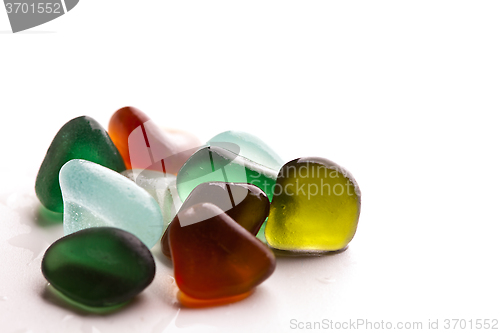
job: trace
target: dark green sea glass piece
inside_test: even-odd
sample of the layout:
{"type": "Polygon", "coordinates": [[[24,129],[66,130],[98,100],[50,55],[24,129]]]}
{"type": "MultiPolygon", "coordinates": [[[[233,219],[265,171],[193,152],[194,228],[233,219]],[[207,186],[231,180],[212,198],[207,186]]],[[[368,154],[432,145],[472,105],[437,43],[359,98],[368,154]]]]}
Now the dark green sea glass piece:
{"type": "Polygon", "coordinates": [[[150,251],[136,236],[124,230],[108,227],[99,227],[82,230],[64,237],[53,243],[47,250],[42,261],[42,273],[51,285],[66,296],[77,302],[93,307],[106,307],[116,305],[128,301],[148,286],[153,280],[156,268],[154,260],[150,251]]]}
{"type": "Polygon", "coordinates": [[[271,201],[278,171],[274,170],[243,157],[221,147],[213,146],[203,148],[194,153],[179,171],[177,179],[177,188],[180,198],[184,201],[194,188],[200,184],[207,182],[219,181],[237,183],[249,183],[257,186],[264,191],[271,201]]]}
{"type": "MultiPolygon", "coordinates": [[[[268,216],[270,208],[270,203],[266,195],[261,189],[254,185],[245,183],[208,182],[200,184],[193,190],[185,201],[179,211],[183,211],[199,203],[211,203],[223,210],[226,214],[255,236],[268,216]]],[[[169,245],[168,228],[161,239],[162,252],[169,258],[171,258],[169,245]]]]}
{"type": "Polygon", "coordinates": [[[55,136],[50,146],[39,170],[35,185],[35,192],[41,203],[48,209],[52,211],[59,212],[63,212],[63,203],[61,191],[59,184],[59,172],[62,166],[68,161],[74,159],[83,159],[97,163],[120,173],[126,169],[122,158],[117,149],[109,137],[105,129],[96,121],[92,118],[86,116],[82,116],[71,120],[64,125],[55,136]]]}

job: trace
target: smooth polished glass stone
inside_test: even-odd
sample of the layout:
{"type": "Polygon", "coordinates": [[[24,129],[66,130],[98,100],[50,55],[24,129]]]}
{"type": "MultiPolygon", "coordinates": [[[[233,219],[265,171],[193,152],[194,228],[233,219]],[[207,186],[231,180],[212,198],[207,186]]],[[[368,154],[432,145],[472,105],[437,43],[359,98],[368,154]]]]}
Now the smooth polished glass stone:
{"type": "Polygon", "coordinates": [[[255,289],[252,289],[251,291],[241,294],[233,296],[213,299],[201,299],[193,298],[185,294],[181,291],[179,291],[177,297],[182,306],[189,308],[204,308],[224,305],[234,303],[242,300],[252,295],[255,289]]]}
{"type": "MultiPolygon", "coordinates": [[[[200,184],[193,190],[185,201],[180,209],[182,211],[197,204],[204,203],[211,203],[217,206],[236,222],[254,235],[256,236],[266,218],[268,217],[270,204],[266,195],[261,189],[252,184],[240,183],[209,182],[200,184]]],[[[163,236],[161,242],[162,252],[169,258],[171,258],[169,244],[168,231],[163,236]]]]}
{"type": "Polygon", "coordinates": [[[160,129],[147,115],[138,109],[133,107],[125,107],[116,111],[111,118],[108,127],[109,134],[123,158],[128,169],[148,169],[172,174],[176,174],[189,157],[193,153],[201,146],[201,142],[197,138],[190,134],[180,131],[160,129]]]}
{"type": "Polygon", "coordinates": [[[177,190],[182,201],[184,201],[194,188],[200,184],[207,182],[212,182],[216,181],[236,183],[249,183],[257,186],[264,191],[270,200],[272,199],[273,189],[278,172],[240,156],[226,149],[216,146],[202,148],[192,155],[178,173],[177,180],[177,190]]]}
{"type": "Polygon", "coordinates": [[[180,290],[189,297],[197,299],[218,299],[243,294],[250,291],[270,276],[275,268],[275,258],[270,249],[216,206],[209,203],[201,203],[180,212],[173,220],[168,234],[176,282],[180,290]]]}
{"type": "Polygon", "coordinates": [[[227,149],[254,162],[265,166],[274,170],[279,171],[284,162],[266,143],[253,135],[245,132],[235,131],[226,131],[215,136],[206,143],[212,145],[220,146],[224,148],[224,143],[230,143],[235,144],[239,147],[238,151],[232,151],[229,145],[227,149]]]}
{"type": "Polygon", "coordinates": [[[59,304],[64,304],[64,306],[70,310],[81,313],[86,314],[104,315],[108,315],[119,311],[128,305],[130,301],[126,301],[115,305],[107,306],[97,306],[97,307],[86,305],[71,298],[67,296],[55,288],[49,283],[48,283],[45,289],[42,297],[52,303],[59,304]]]}
{"type": "Polygon", "coordinates": [[[122,172],[121,174],[135,182],[138,185],[147,191],[158,203],[163,216],[164,226],[165,228],[172,220],[176,214],[175,201],[177,194],[175,187],[176,183],[176,177],[173,175],[151,170],[144,170],[130,169],[122,172]]]}
{"type": "Polygon", "coordinates": [[[361,199],[361,193],[355,180],[348,171],[331,161],[321,158],[313,157],[293,160],[284,165],[280,171],[275,188],[275,193],[265,231],[265,235],[269,245],[276,249],[296,251],[333,251],[342,249],[347,246],[354,236],[357,226],[360,213],[361,199]]]}
{"type": "Polygon", "coordinates": [[[116,172],[92,162],[81,160],[71,160],[61,168],[60,181],[64,203],[64,231],[66,235],[91,227],[101,227],[105,226],[123,229],[135,235],[151,249],[161,237],[164,229],[163,217],[158,204],[148,192],[129,179],[116,172]]]}
{"type": "Polygon", "coordinates": [[[156,268],[152,254],[144,244],[132,234],[120,229],[104,227],[85,229],[59,239],[48,248],[43,258],[41,267],[43,275],[51,285],[63,294],[73,300],[82,304],[93,307],[108,307],[128,301],[147,287],[153,280],[156,268]]]}
{"type": "Polygon", "coordinates": [[[54,138],[50,146],[38,172],[35,185],[35,192],[41,203],[48,209],[52,211],[59,212],[63,212],[63,203],[59,181],[59,172],[62,166],[68,161],[74,159],[85,159],[102,165],[118,172],[125,170],[125,165],[117,149],[109,137],[104,128],[93,119],[87,116],[83,116],[71,120],[64,125],[58,132],[54,138]]]}

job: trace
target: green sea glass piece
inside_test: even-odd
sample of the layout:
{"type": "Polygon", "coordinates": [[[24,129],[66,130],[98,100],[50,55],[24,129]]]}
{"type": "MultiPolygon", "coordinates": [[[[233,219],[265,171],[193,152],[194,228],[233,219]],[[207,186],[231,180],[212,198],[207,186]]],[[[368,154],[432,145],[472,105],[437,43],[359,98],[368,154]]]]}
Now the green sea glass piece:
{"type": "Polygon", "coordinates": [[[194,188],[202,183],[216,181],[238,183],[249,183],[257,186],[264,191],[270,200],[272,199],[274,186],[278,172],[274,170],[250,160],[218,146],[211,146],[202,148],[192,155],[180,170],[177,176],[177,190],[180,198],[183,202],[194,188]]]}
{"type": "Polygon", "coordinates": [[[344,249],[352,239],[356,231],[360,213],[361,201],[361,193],[355,180],[348,171],[331,161],[321,158],[313,157],[292,160],[283,166],[280,171],[275,188],[274,195],[265,231],[265,235],[269,245],[281,250],[311,252],[320,251],[334,251],[344,249]]]}
{"type": "Polygon", "coordinates": [[[147,191],[158,203],[163,216],[164,227],[168,225],[176,215],[176,204],[180,206],[180,204],[177,199],[176,182],[176,176],[170,174],[152,170],[129,169],[122,172],[121,174],[132,180],[138,185],[147,191]]]}
{"type": "Polygon", "coordinates": [[[163,231],[166,227],[163,222],[163,218],[158,204],[148,192],[129,179],[114,171],[92,162],[81,160],[71,160],[61,168],[60,181],[64,203],[64,231],[66,235],[91,227],[116,227],[127,231],[135,235],[151,249],[161,237],[163,231]]]}
{"type": "Polygon", "coordinates": [[[41,165],[36,179],[35,190],[37,196],[42,204],[48,209],[52,211],[59,212],[63,212],[63,204],[59,180],[59,172],[62,166],[68,161],[74,159],[85,159],[102,165],[118,172],[125,170],[125,166],[122,158],[117,149],[109,137],[105,129],[93,119],[87,116],[83,116],[71,120],[64,125],[58,132],[54,138],[41,165]]]}
{"type": "Polygon", "coordinates": [[[284,162],[266,143],[253,135],[245,132],[235,131],[226,131],[215,136],[206,143],[209,145],[214,145],[224,147],[224,143],[229,143],[237,145],[237,151],[231,150],[231,145],[229,145],[225,148],[231,151],[254,162],[265,166],[274,170],[279,171],[284,162]]]}
{"type": "Polygon", "coordinates": [[[147,287],[153,280],[156,268],[152,254],[144,244],[133,234],[117,228],[105,227],[101,228],[88,228],[59,239],[48,248],[43,258],[41,267],[43,275],[52,286],[70,299],[87,306],[96,307],[108,307],[128,301],[147,287]]]}

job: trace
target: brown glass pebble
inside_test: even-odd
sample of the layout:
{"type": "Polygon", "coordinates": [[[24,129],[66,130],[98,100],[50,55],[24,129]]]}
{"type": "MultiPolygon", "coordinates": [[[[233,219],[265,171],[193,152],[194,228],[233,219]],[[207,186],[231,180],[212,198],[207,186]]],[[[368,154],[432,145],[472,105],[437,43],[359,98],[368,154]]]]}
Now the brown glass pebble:
{"type": "Polygon", "coordinates": [[[218,299],[243,294],[250,291],[270,276],[275,268],[275,258],[271,250],[253,235],[237,223],[219,208],[211,203],[196,204],[178,213],[172,222],[168,234],[176,282],[181,292],[195,299],[218,299]]]}
{"type": "MultiPolygon", "coordinates": [[[[184,210],[196,204],[205,202],[214,204],[221,209],[230,217],[247,230],[254,235],[256,235],[269,214],[270,204],[266,194],[258,187],[252,184],[240,183],[209,182],[198,185],[190,194],[181,207],[180,211],[184,210]]],[[[162,251],[169,259],[171,256],[169,246],[169,241],[167,236],[168,228],[161,240],[162,251]]]]}

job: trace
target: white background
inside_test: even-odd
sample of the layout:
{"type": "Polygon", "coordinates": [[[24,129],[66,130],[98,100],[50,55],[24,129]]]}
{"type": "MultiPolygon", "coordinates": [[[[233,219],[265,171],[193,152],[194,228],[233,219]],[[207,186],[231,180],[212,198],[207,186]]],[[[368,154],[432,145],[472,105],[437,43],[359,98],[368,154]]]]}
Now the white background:
{"type": "Polygon", "coordinates": [[[6,12],[0,9],[0,159],[0,323],[2,332],[166,332],[204,329],[208,331],[293,331],[289,321],[339,321],[362,319],[378,322],[421,321],[426,329],[430,318],[444,328],[445,319],[500,319],[499,226],[498,198],[499,176],[500,3],[496,1],[350,1],[168,1],[82,0],[71,12],[53,21],[20,34],[11,34],[6,12]],[[189,130],[203,141],[227,129],[248,131],[264,140],[286,160],[304,156],[327,157],[352,171],[363,193],[359,230],[346,253],[320,258],[278,259],[276,272],[249,298],[233,305],[201,310],[179,309],[172,294],[171,267],[157,257],[158,273],[153,284],[123,311],[105,316],[81,313],[49,299],[45,290],[46,282],[38,269],[45,248],[62,234],[58,227],[41,227],[37,221],[38,202],[33,189],[37,170],[55,133],[67,121],[82,114],[93,117],[105,127],[113,111],[129,104],[141,109],[162,126],[189,130]]]}

